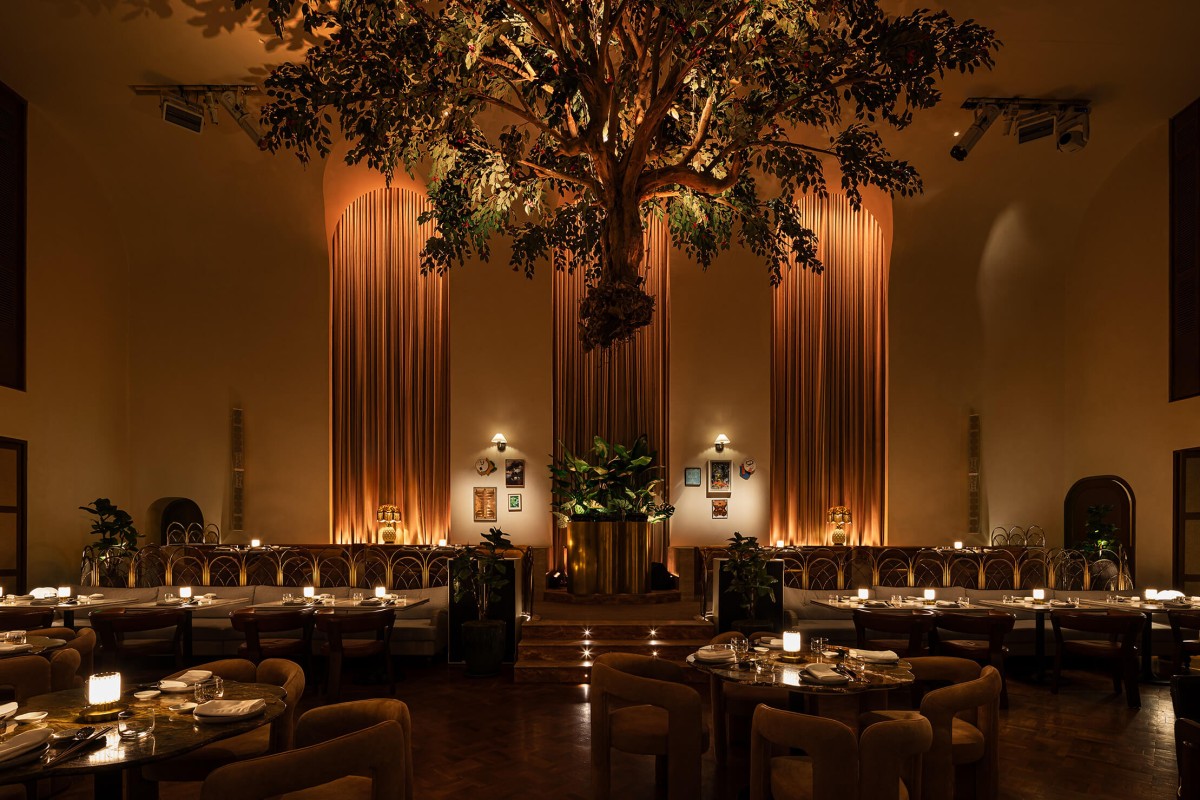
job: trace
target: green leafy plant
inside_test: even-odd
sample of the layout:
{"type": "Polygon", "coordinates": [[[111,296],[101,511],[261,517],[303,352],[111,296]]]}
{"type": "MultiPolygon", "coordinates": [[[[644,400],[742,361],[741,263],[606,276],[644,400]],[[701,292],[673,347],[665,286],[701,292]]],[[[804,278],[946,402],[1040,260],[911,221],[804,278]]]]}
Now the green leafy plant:
{"type": "Polygon", "coordinates": [[[512,267],[531,275],[537,262],[556,252],[569,252],[564,269],[583,269],[589,290],[581,305],[580,339],[588,350],[626,339],[651,320],[655,302],[643,288],[644,226],[648,217],[666,217],[673,243],[706,268],[735,239],[763,262],[774,284],[792,263],[819,271],[815,233],[806,225],[796,197],[804,192],[826,195],[825,161],[840,166],[841,189],[857,209],[865,185],[907,197],[923,188],[914,167],[888,153],[875,126],[907,127],[915,111],[935,106],[943,97],[937,85],[947,71],[968,72],[994,65],[995,32],[973,21],[957,22],[944,11],[921,8],[892,16],[872,0],[232,0],[235,9],[257,4],[279,31],[302,29],[317,39],[301,63],[275,65],[266,81],[265,149],[292,149],[303,163],[330,152],[335,122],[350,144],[347,163],[365,163],[390,178],[396,169],[429,165],[430,219],[438,223],[422,252],[422,269],[442,271],[474,255],[487,260],[494,234],[512,239],[512,267]]]}
{"type": "Polygon", "coordinates": [[[554,514],[560,525],[565,526],[568,521],[645,521],[657,524],[674,514],[674,506],[658,500],[664,481],[651,476],[662,467],[653,466],[655,454],[649,450],[647,436],[638,437],[632,447],[609,443],[599,436],[594,437],[592,452],[596,458],[594,463],[574,455],[564,448],[561,460],[550,465],[554,514]]]}
{"type": "Polygon", "coordinates": [[[1102,550],[1114,550],[1120,541],[1116,534],[1119,528],[1115,523],[1105,522],[1105,518],[1115,509],[1113,505],[1088,506],[1084,523],[1085,538],[1079,545],[1080,550],[1090,553],[1098,553],[1102,550]]]}
{"type": "Polygon", "coordinates": [[[502,567],[505,552],[513,546],[508,537],[500,528],[490,528],[477,546],[459,546],[450,564],[454,601],[460,602],[469,597],[473,599],[476,605],[478,621],[486,620],[492,593],[510,583],[502,567]]]}
{"type": "Polygon", "coordinates": [[[754,536],[746,537],[735,531],[727,549],[728,555],[722,570],[731,576],[727,591],[738,596],[748,619],[753,619],[759,598],[766,597],[775,602],[774,586],[778,581],[768,573],[767,567],[769,559],[765,551],[754,536]]]}
{"type": "Polygon", "coordinates": [[[93,544],[103,558],[106,550],[121,549],[132,551],[137,549],[137,540],[142,537],[133,524],[132,517],[105,498],[98,498],[88,506],[78,507],[95,517],[91,524],[91,533],[100,538],[93,544]]]}

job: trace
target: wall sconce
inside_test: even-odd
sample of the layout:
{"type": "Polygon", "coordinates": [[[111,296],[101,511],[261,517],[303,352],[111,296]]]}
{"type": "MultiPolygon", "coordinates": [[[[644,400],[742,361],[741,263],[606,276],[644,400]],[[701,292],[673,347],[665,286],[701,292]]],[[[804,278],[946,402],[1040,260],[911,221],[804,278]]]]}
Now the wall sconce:
{"type": "Polygon", "coordinates": [[[729,438],[725,434],[721,433],[716,436],[714,441],[714,445],[716,452],[720,453],[724,451],[725,446],[731,443],[729,438]]]}
{"type": "Polygon", "coordinates": [[[496,445],[498,451],[503,452],[506,450],[507,445],[507,441],[505,437],[502,433],[496,433],[491,442],[496,445]]]}
{"type": "Polygon", "coordinates": [[[852,516],[850,510],[845,506],[836,506],[829,509],[827,518],[829,522],[835,524],[835,529],[831,535],[831,542],[835,545],[845,545],[847,538],[845,526],[851,524],[852,520],[852,516]]]}

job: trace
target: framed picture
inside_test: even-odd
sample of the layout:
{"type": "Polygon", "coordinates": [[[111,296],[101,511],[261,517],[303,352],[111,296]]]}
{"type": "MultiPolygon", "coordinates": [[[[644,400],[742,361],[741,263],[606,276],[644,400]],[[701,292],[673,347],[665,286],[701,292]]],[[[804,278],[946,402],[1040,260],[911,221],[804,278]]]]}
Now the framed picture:
{"type": "Polygon", "coordinates": [[[709,460],[708,465],[708,487],[707,492],[709,497],[728,497],[731,491],[732,462],[728,460],[709,460]]]}
{"type": "Polygon", "coordinates": [[[506,488],[525,488],[525,459],[505,459],[505,484],[506,488]]]}
{"type": "Polygon", "coordinates": [[[684,472],[684,487],[697,487],[702,485],[702,471],[700,467],[685,467],[684,472]]]}
{"type": "Polygon", "coordinates": [[[728,519],[728,505],[729,501],[726,499],[715,499],[711,501],[712,505],[712,519],[728,519]]]}
{"type": "Polygon", "coordinates": [[[473,487],[473,518],[475,522],[497,522],[497,487],[473,487]]]}
{"type": "Polygon", "coordinates": [[[508,494],[508,511],[513,512],[518,512],[522,511],[522,494],[508,494]]]}

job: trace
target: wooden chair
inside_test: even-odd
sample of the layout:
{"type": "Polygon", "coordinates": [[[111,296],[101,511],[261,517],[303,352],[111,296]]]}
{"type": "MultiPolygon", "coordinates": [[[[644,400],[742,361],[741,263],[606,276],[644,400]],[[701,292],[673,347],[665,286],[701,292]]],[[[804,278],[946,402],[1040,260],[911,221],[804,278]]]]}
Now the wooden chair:
{"type": "Polygon", "coordinates": [[[141,777],[148,781],[202,781],[215,769],[232,763],[289,750],[293,747],[297,710],[305,689],[304,671],[296,662],[280,659],[267,659],[257,666],[246,659],[226,659],[194,667],[231,681],[266,684],[283,688],[286,711],[268,726],[263,726],[242,734],[207,745],[178,757],[152,763],[142,768],[141,777]]]}
{"type": "Polygon", "coordinates": [[[391,699],[358,701],[315,708],[304,714],[296,725],[296,750],[222,766],[206,778],[201,789],[201,800],[264,800],[282,795],[302,797],[306,800],[343,800],[350,797],[373,798],[377,800],[412,800],[412,732],[410,715],[404,703],[391,699]]]}
{"type": "Polygon", "coordinates": [[[316,614],[316,628],[326,636],[326,640],[320,644],[319,652],[328,659],[327,689],[330,702],[336,702],[340,695],[342,671],[344,659],[349,658],[357,659],[381,657],[386,673],[390,694],[395,694],[395,682],[390,644],[395,618],[393,608],[384,608],[364,612],[316,614]],[[347,638],[347,634],[374,633],[375,639],[347,638]]]}
{"type": "Polygon", "coordinates": [[[312,609],[258,612],[253,607],[230,611],[231,626],[245,636],[245,642],[238,647],[238,655],[257,664],[268,658],[290,658],[301,661],[307,668],[311,658],[314,623],[314,614],[312,609]],[[264,638],[261,634],[299,632],[299,637],[272,637],[264,638]]]}
{"type": "MultiPolygon", "coordinates": [[[[790,694],[785,687],[747,685],[727,682],[714,675],[710,675],[710,694],[712,710],[712,727],[714,755],[718,764],[726,763],[729,743],[729,728],[732,720],[744,718],[748,721],[752,718],[756,707],[761,704],[776,708],[787,709],[790,694]]],[[[738,631],[719,634],[711,640],[710,644],[724,644],[741,635],[738,631]]],[[[750,641],[761,638],[763,634],[755,634],[750,641]]]]}
{"type": "Polygon", "coordinates": [[[1114,693],[1120,693],[1123,682],[1129,708],[1140,708],[1138,641],[1145,619],[1141,613],[1110,610],[1106,613],[1058,611],[1051,614],[1056,646],[1052,687],[1052,693],[1058,694],[1063,656],[1068,655],[1083,656],[1110,662],[1114,693]],[[1104,639],[1064,639],[1063,629],[1103,635],[1104,639]]]}
{"type": "Polygon", "coordinates": [[[115,669],[122,658],[134,658],[146,656],[165,656],[172,657],[177,668],[182,666],[182,631],[186,620],[185,611],[178,609],[130,610],[123,608],[93,610],[88,616],[101,644],[100,657],[115,669]],[[128,639],[127,634],[169,629],[170,635],[166,638],[128,639]]]}
{"type": "Polygon", "coordinates": [[[751,800],[844,800],[849,797],[876,800],[907,800],[917,790],[905,784],[902,773],[920,774],[915,767],[918,756],[929,749],[932,741],[930,722],[921,716],[879,722],[865,729],[860,738],[847,726],[839,721],[762,706],[754,711],[751,738],[751,800]],[[805,756],[787,755],[790,749],[804,750],[805,756]]]}
{"type": "Polygon", "coordinates": [[[1200,610],[1169,610],[1168,617],[1175,648],[1174,653],[1176,674],[1186,674],[1190,671],[1189,662],[1191,656],[1200,655],[1200,610]]]}
{"type": "Polygon", "coordinates": [[[77,674],[82,660],[79,651],[63,647],[54,651],[49,660],[51,671],[51,691],[61,691],[83,686],[83,679],[77,674]]]}
{"type": "Polygon", "coordinates": [[[0,631],[24,630],[31,633],[40,629],[46,629],[51,628],[56,611],[52,608],[2,608],[0,612],[0,631]]]}
{"type": "Polygon", "coordinates": [[[979,615],[941,612],[937,614],[935,625],[934,650],[937,655],[964,658],[995,667],[1001,675],[1002,685],[1000,704],[1003,709],[1008,707],[1005,663],[1008,649],[1004,643],[1005,637],[1014,629],[1015,615],[1007,612],[994,610],[985,615],[979,615]],[[954,634],[965,634],[988,637],[985,639],[966,639],[941,636],[942,632],[954,634]]]}
{"type": "Polygon", "coordinates": [[[853,615],[858,647],[864,649],[893,650],[903,658],[928,656],[930,635],[934,628],[936,616],[933,611],[924,609],[908,611],[855,609],[853,615]],[[894,637],[872,638],[868,635],[871,631],[899,635],[894,637]]]}
{"type": "Polygon", "coordinates": [[[608,800],[611,792],[611,749],[655,757],[657,784],[666,783],[666,800],[692,800],[701,794],[701,756],[708,746],[708,729],[704,724],[700,694],[683,683],[683,671],[677,664],[648,656],[622,653],[607,653],[598,657],[592,665],[589,698],[591,718],[591,760],[596,800],[608,800]]]}
{"type": "Polygon", "coordinates": [[[1180,800],[1200,800],[1200,723],[1186,718],[1178,718],[1174,724],[1174,731],[1179,780],[1177,796],[1180,800]]]}
{"type": "Polygon", "coordinates": [[[912,718],[918,714],[928,720],[932,729],[932,745],[921,761],[921,797],[925,800],[954,800],[958,769],[973,769],[976,800],[995,800],[998,792],[998,721],[1001,680],[998,670],[990,666],[981,669],[974,661],[948,657],[911,658],[912,671],[917,681],[927,684],[937,683],[950,684],[927,692],[921,700],[919,711],[886,710],[867,712],[859,719],[864,728],[883,721],[912,718]]]}

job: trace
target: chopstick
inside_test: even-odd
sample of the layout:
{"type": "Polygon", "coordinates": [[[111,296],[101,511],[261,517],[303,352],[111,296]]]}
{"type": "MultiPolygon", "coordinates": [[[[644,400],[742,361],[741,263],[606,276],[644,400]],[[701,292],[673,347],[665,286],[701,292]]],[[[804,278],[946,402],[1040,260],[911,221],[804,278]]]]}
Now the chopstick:
{"type": "Polygon", "coordinates": [[[87,745],[102,736],[114,729],[114,726],[108,726],[100,729],[91,736],[77,743],[71,747],[47,761],[43,766],[48,768],[75,755],[87,745]]]}

